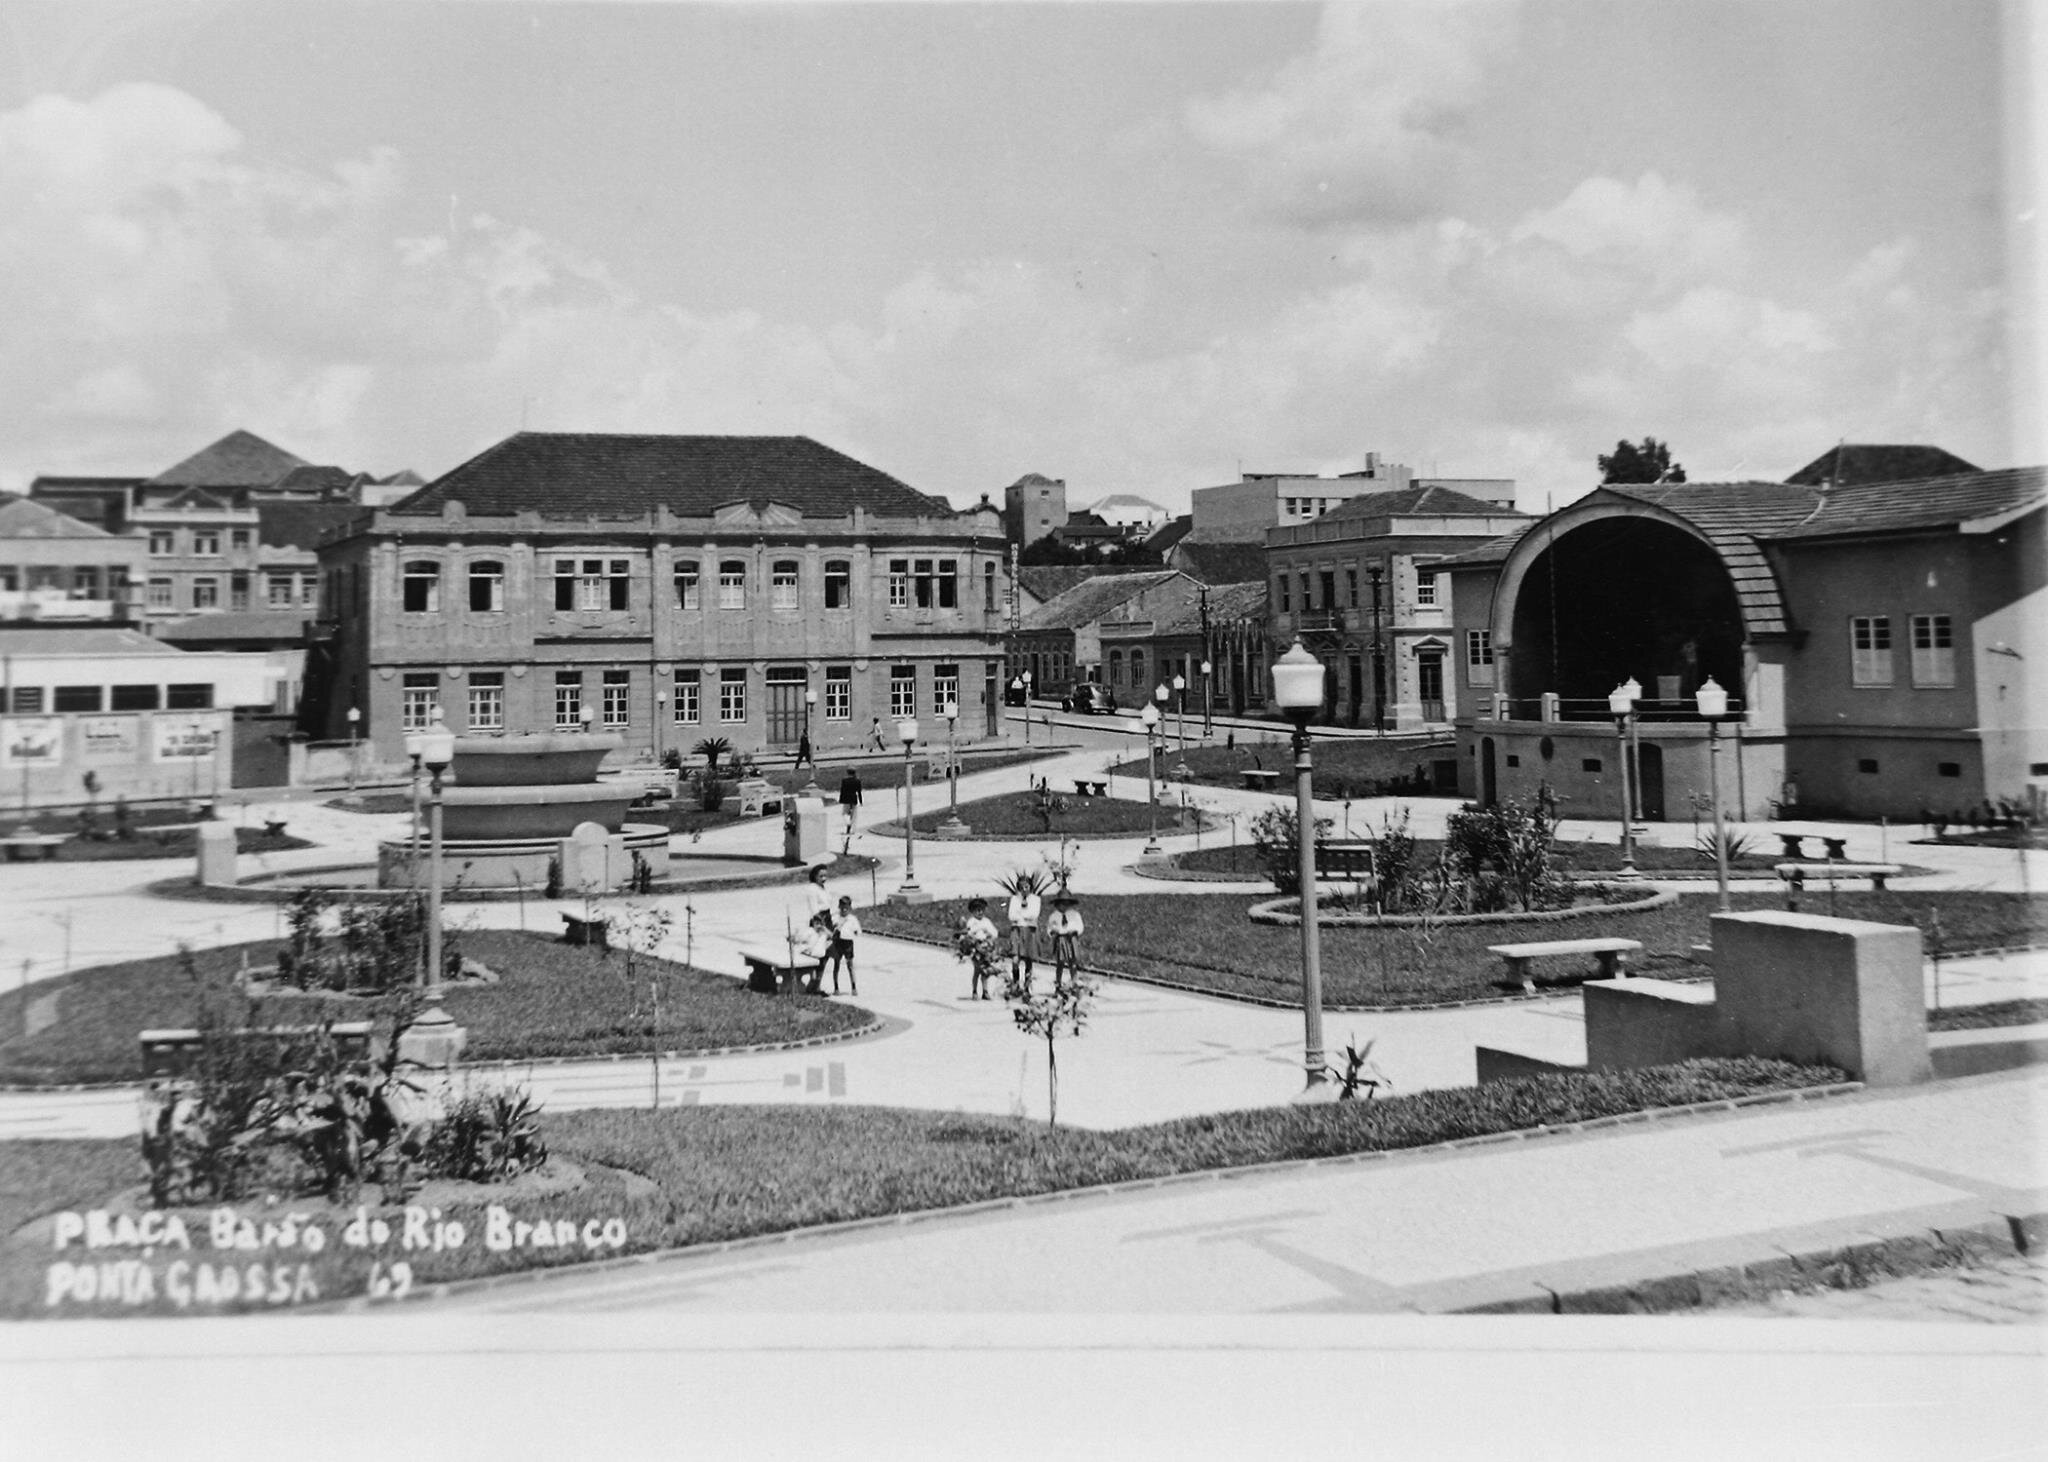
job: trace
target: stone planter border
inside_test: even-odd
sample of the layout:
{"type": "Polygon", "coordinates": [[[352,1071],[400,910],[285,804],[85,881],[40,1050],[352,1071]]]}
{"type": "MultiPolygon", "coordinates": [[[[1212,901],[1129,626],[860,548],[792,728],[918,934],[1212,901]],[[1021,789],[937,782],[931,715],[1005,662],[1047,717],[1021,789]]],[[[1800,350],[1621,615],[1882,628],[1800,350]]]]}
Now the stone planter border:
{"type": "MultiPolygon", "coordinates": [[[[1642,898],[1619,902],[1610,902],[1531,912],[1513,911],[1455,915],[1374,915],[1319,912],[1318,924],[1324,927],[1399,927],[1425,924],[1462,925],[1520,922],[1560,922],[1597,915],[1642,912],[1675,902],[1679,896],[1675,891],[1650,889],[1642,898]]],[[[1251,906],[1247,913],[1254,922],[1274,925],[1300,926],[1300,914],[1286,910],[1299,908],[1300,898],[1296,896],[1275,899],[1251,906]]],[[[1602,884],[1590,885],[1582,884],[1578,887],[1625,888],[1629,885],[1602,884]]]]}

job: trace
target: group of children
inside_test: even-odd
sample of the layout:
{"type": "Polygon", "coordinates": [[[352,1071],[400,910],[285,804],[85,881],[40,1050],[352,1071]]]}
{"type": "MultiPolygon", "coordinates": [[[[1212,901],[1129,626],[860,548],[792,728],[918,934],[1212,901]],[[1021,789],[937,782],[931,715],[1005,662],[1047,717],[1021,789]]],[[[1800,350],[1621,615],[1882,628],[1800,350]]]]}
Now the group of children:
{"type": "MultiPolygon", "coordinates": [[[[1013,893],[1006,908],[1011,989],[1028,997],[1043,942],[1049,942],[1056,990],[1079,971],[1077,941],[1084,929],[1077,898],[1063,888],[1053,899],[1054,910],[1040,931],[1042,900],[1035,890],[1021,889],[1013,893]]],[[[978,897],[970,900],[964,930],[974,945],[993,951],[998,947],[999,932],[987,913],[987,900],[978,897]]],[[[994,958],[970,960],[971,978],[970,998],[992,999],[989,990],[998,962],[994,958]]]]}
{"type": "Polygon", "coordinates": [[[818,961],[806,992],[821,995],[824,976],[829,972],[832,977],[832,994],[839,995],[839,973],[842,965],[846,973],[849,993],[858,994],[855,966],[855,941],[862,929],[849,896],[840,896],[835,909],[824,886],[825,870],[820,866],[811,869],[806,887],[809,910],[806,935],[800,951],[805,959],[818,961]]]}

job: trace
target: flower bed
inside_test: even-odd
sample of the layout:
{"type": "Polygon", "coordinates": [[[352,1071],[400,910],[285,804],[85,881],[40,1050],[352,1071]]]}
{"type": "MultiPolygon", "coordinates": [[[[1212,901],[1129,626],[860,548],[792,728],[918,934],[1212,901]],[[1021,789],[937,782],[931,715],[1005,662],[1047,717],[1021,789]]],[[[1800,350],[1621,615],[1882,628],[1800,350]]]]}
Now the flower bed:
{"type": "MultiPolygon", "coordinates": [[[[1481,913],[1379,915],[1334,893],[1317,899],[1319,927],[1408,927],[1565,921],[1589,917],[1641,912],[1675,902],[1678,894],[1629,884],[1580,884],[1577,890],[1587,901],[1565,908],[1524,911],[1515,910],[1481,913]]],[[[1252,906],[1248,916],[1255,922],[1298,927],[1301,922],[1299,896],[1269,900],[1252,906]]]]}

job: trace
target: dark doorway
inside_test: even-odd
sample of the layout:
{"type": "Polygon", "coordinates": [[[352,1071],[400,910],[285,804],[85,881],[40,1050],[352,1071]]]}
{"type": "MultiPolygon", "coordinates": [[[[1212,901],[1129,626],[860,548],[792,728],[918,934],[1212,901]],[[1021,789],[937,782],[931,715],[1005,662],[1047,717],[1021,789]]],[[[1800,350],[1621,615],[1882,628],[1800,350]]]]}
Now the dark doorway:
{"type": "Polygon", "coordinates": [[[1493,806],[1497,801],[1496,768],[1495,763],[1496,752],[1493,737],[1482,738],[1480,761],[1479,794],[1478,800],[1481,806],[1493,806]]]}
{"type": "Polygon", "coordinates": [[[1349,723],[1353,728],[1360,725],[1363,713],[1364,689],[1363,664],[1359,654],[1351,652],[1348,656],[1349,682],[1349,723]]]}
{"type": "Polygon", "coordinates": [[[1641,742],[1638,747],[1637,766],[1639,780],[1638,801],[1644,819],[1648,821],[1661,821],[1665,819],[1664,773],[1661,747],[1653,742],[1641,742]]]}

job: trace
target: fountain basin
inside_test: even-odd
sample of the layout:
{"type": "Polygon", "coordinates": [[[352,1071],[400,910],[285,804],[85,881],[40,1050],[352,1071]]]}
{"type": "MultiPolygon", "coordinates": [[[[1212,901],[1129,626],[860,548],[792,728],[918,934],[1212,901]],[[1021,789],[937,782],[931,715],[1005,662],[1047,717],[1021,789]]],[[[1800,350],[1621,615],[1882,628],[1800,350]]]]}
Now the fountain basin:
{"type": "Polygon", "coordinates": [[[457,737],[455,745],[454,782],[464,788],[585,784],[594,781],[605,756],[624,747],[623,737],[611,734],[557,733],[534,733],[492,737],[457,737]]]}
{"type": "MultiPolygon", "coordinates": [[[[559,862],[563,839],[556,837],[450,839],[443,833],[443,890],[521,888],[538,895],[547,885],[550,861],[559,862]]],[[[379,844],[377,885],[384,888],[426,887],[430,874],[426,840],[422,839],[416,860],[409,837],[379,844]]],[[[663,879],[669,874],[668,829],[659,825],[626,824],[621,831],[628,857],[636,855],[648,865],[654,878],[663,879]]]]}
{"type": "Polygon", "coordinates": [[[621,828],[636,789],[624,784],[587,782],[543,785],[498,784],[480,786],[469,784],[447,788],[443,794],[443,840],[560,838],[567,836],[580,824],[593,821],[611,831],[621,828]]]}

